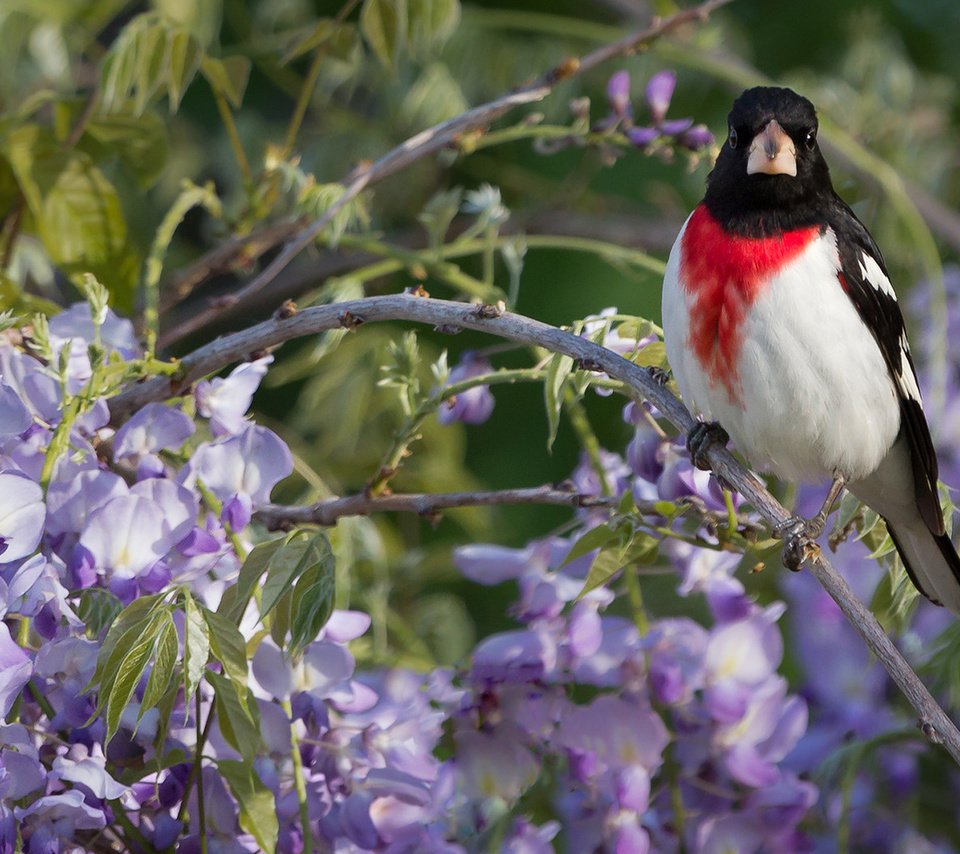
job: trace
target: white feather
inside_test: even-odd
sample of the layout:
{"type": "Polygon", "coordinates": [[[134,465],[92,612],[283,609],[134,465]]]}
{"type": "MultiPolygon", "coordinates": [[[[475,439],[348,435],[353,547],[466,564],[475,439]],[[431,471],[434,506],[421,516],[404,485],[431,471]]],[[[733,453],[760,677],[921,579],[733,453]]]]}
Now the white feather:
{"type": "Polygon", "coordinates": [[[724,383],[706,374],[688,340],[690,308],[694,298],[681,280],[680,257],[682,231],[668,261],[663,294],[663,324],[668,358],[685,402],[705,419],[719,421],[752,464],[790,481],[820,481],[839,471],[852,481],[864,478],[877,468],[898,436],[900,413],[895,387],[877,343],[839,283],[837,275],[840,268],[835,235],[829,230],[816,238],[772,280],[749,309],[741,330],[742,344],[736,365],[739,378],[739,398],[732,400],[724,383]]]}

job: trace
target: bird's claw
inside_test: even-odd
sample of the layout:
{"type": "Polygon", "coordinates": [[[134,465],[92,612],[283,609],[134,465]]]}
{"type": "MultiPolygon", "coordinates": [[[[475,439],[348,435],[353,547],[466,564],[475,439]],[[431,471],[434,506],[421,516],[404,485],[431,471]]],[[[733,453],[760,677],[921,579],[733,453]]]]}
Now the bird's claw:
{"type": "Polygon", "coordinates": [[[654,365],[647,367],[647,372],[650,377],[661,386],[665,386],[669,382],[670,376],[669,372],[660,366],[654,365]]]}
{"type": "Polygon", "coordinates": [[[773,532],[776,538],[783,540],[782,560],[785,567],[794,572],[799,571],[803,562],[809,555],[811,551],[817,549],[816,538],[822,533],[823,525],[818,519],[808,520],[793,516],[776,526],[773,532]]]}
{"type": "Polygon", "coordinates": [[[707,453],[712,445],[717,444],[724,446],[729,442],[729,433],[717,422],[697,422],[687,435],[686,444],[687,449],[690,454],[692,464],[699,469],[709,471],[711,467],[706,457],[707,453]]]}

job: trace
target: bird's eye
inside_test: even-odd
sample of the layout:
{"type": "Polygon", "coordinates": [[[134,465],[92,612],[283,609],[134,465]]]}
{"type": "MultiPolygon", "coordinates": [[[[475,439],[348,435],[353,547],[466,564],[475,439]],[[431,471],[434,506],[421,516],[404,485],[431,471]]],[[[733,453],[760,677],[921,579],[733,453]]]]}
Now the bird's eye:
{"type": "Polygon", "coordinates": [[[816,144],[816,130],[811,130],[807,132],[804,142],[807,150],[812,150],[816,144]]]}
{"type": "Polygon", "coordinates": [[[731,149],[736,149],[738,140],[736,129],[732,127],[729,129],[728,140],[728,144],[731,149]]]}

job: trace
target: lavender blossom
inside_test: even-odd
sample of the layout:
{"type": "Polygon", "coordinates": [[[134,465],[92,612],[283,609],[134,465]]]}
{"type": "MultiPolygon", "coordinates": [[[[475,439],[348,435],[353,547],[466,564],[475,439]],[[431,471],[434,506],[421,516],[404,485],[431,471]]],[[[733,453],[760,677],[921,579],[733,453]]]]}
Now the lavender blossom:
{"type": "Polygon", "coordinates": [[[664,120],[670,105],[676,85],[676,75],[674,71],[664,70],[656,73],[650,78],[645,89],[645,97],[655,124],[661,124],[664,120]]]}
{"type": "Polygon", "coordinates": [[[195,431],[195,424],[184,412],[161,403],[149,403],[137,412],[124,424],[119,428],[114,438],[113,454],[116,460],[127,458],[136,461],[143,457],[155,455],[158,451],[170,449],[178,450],[195,431]]]}
{"type": "Polygon", "coordinates": [[[612,110],[616,116],[622,117],[628,114],[630,103],[630,77],[629,72],[621,70],[613,74],[608,80],[606,94],[612,110]]]}
{"type": "MultiPolygon", "coordinates": [[[[495,400],[487,385],[477,385],[450,398],[438,409],[438,419],[441,424],[448,425],[457,421],[469,424],[480,424],[489,419],[495,405],[495,400]]],[[[492,372],[493,368],[489,361],[472,351],[467,351],[462,354],[460,362],[451,370],[446,385],[454,385],[492,372]]]]}
{"type": "Polygon", "coordinates": [[[240,434],[250,423],[245,419],[245,415],[251,404],[253,396],[274,357],[269,355],[252,362],[239,365],[225,378],[217,377],[209,381],[203,380],[198,383],[194,392],[199,414],[210,419],[211,431],[215,437],[240,434]]]}
{"type": "Polygon", "coordinates": [[[7,563],[19,560],[31,554],[37,547],[42,536],[46,513],[46,507],[43,500],[43,491],[39,485],[22,473],[15,471],[0,472],[0,544],[0,563],[7,563]]]}
{"type": "Polygon", "coordinates": [[[195,451],[182,477],[182,484],[192,490],[198,479],[222,501],[226,502],[238,495],[249,496],[253,509],[269,502],[270,492],[275,484],[290,474],[293,468],[292,456],[286,445],[272,430],[251,424],[238,434],[225,437],[209,443],[202,443],[195,451]]]}

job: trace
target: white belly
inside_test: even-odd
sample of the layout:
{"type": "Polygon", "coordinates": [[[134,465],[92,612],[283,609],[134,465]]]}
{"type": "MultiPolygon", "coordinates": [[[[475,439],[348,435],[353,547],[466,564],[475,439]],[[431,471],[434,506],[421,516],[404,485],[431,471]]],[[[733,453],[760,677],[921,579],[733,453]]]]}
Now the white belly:
{"type": "Polygon", "coordinates": [[[685,403],[706,419],[719,421],[752,464],[788,480],[823,480],[837,470],[851,480],[859,480],[875,470],[897,437],[901,416],[895,390],[878,345],[839,284],[835,236],[830,231],[814,240],[755,300],[741,328],[742,343],[736,363],[739,382],[735,396],[717,378],[707,376],[688,339],[691,297],[680,281],[680,238],[676,241],[668,265],[663,292],[663,324],[668,358],[685,403]]]}

